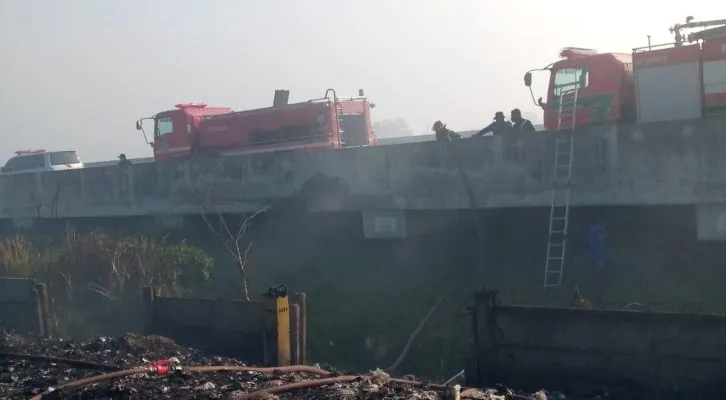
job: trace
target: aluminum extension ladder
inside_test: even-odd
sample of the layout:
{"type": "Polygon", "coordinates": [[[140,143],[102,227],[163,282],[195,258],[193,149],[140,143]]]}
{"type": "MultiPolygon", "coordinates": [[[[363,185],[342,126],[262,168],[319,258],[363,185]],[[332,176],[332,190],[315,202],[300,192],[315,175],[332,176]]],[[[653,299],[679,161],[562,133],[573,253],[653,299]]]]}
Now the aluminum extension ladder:
{"type": "Polygon", "coordinates": [[[338,124],[339,134],[339,143],[340,147],[345,147],[345,141],[343,140],[345,128],[344,126],[343,109],[342,104],[338,100],[336,96],[335,101],[335,116],[338,124]]]}
{"type": "Polygon", "coordinates": [[[563,87],[559,99],[557,131],[555,135],[555,148],[553,181],[546,261],[545,265],[544,288],[561,286],[564,269],[567,246],[567,236],[569,224],[571,180],[574,151],[574,133],[577,117],[577,109],[579,86],[566,91],[563,87]],[[565,96],[572,93],[571,113],[564,114],[564,116],[571,116],[571,122],[569,128],[563,129],[563,112],[565,108],[563,102],[565,96]]]}

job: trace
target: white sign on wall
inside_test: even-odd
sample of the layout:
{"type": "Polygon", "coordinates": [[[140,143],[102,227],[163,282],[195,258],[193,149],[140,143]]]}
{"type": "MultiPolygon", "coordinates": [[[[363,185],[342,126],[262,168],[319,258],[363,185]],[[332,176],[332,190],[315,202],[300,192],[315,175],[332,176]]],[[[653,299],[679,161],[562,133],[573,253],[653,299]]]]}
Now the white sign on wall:
{"type": "Polygon", "coordinates": [[[366,238],[373,239],[388,239],[405,238],[407,234],[406,223],[406,216],[404,211],[398,210],[367,210],[362,212],[364,234],[366,238]]]}
{"type": "Polygon", "coordinates": [[[395,217],[385,216],[375,216],[373,219],[374,229],[376,233],[395,233],[397,226],[395,217]]]}

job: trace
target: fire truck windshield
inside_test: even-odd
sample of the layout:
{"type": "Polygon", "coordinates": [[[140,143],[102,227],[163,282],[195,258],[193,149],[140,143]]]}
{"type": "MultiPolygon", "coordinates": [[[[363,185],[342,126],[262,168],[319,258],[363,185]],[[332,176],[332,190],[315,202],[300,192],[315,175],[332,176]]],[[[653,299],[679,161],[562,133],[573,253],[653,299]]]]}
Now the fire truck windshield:
{"type": "Polygon", "coordinates": [[[172,118],[170,117],[165,117],[156,119],[156,124],[155,135],[157,138],[162,137],[168,134],[172,133],[173,129],[172,118]]]}
{"type": "Polygon", "coordinates": [[[553,94],[556,98],[563,94],[566,94],[576,89],[581,90],[587,88],[589,81],[588,71],[586,68],[577,67],[565,68],[554,70],[553,94]]]}

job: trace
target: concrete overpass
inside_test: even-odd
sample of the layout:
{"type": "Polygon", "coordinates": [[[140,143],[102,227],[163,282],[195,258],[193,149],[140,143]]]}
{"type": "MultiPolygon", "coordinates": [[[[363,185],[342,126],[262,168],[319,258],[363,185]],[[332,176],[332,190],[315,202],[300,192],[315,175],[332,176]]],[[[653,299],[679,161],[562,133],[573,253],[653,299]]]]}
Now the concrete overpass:
{"type": "MultiPolygon", "coordinates": [[[[426,142],[322,152],[265,154],[204,160],[138,164],[125,171],[109,166],[81,170],[21,175],[0,176],[0,219],[66,218],[127,216],[174,216],[198,214],[204,201],[232,213],[248,213],[266,207],[273,201],[291,196],[321,180],[326,180],[327,190],[308,205],[315,211],[366,210],[438,210],[470,208],[469,199],[457,168],[457,162],[463,167],[479,208],[516,207],[549,207],[552,179],[554,136],[542,133],[531,136],[489,137],[455,142],[449,147],[442,143],[426,142]]],[[[572,206],[614,205],[704,204],[726,202],[726,118],[646,125],[592,127],[577,133],[573,178],[572,206]]]]}

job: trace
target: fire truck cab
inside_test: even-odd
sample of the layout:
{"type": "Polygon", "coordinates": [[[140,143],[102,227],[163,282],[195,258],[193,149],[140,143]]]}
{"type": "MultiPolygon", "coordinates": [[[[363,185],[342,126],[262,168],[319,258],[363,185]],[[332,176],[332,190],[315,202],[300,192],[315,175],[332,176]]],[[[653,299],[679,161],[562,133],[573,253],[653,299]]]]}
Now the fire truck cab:
{"type": "MultiPolygon", "coordinates": [[[[546,130],[557,130],[559,124],[562,128],[571,127],[573,116],[572,107],[576,96],[578,106],[575,115],[575,125],[601,123],[617,121],[627,122],[635,120],[635,102],[632,58],[630,54],[607,53],[599,53],[595,50],[570,47],[560,50],[560,60],[543,69],[551,71],[545,103],[540,96],[537,103],[544,111],[544,125],[546,130]],[[561,111],[562,119],[558,118],[561,111]]],[[[533,70],[525,74],[525,85],[531,88],[533,70]]]]}
{"type": "MultiPolygon", "coordinates": [[[[153,141],[149,143],[154,148],[154,156],[157,161],[165,159],[180,157],[189,157],[192,153],[193,145],[203,117],[224,114],[231,112],[231,108],[219,107],[209,107],[202,103],[183,103],[175,105],[175,109],[161,112],[150,118],[154,123],[154,132],[153,141]]],[[[143,130],[142,119],[137,122],[137,130],[143,130]]]]}
{"type": "MultiPolygon", "coordinates": [[[[676,24],[668,30],[675,35],[674,43],[636,48],[629,54],[604,53],[600,54],[593,50],[577,48],[564,48],[560,54],[562,59],[544,68],[551,72],[546,103],[541,98],[536,102],[544,111],[545,130],[569,129],[577,125],[607,122],[632,122],[647,123],[700,118],[715,115],[726,115],[726,19],[702,21],[693,21],[693,17],[687,17],[685,24],[676,24]],[[680,30],[705,27],[713,27],[686,35],[682,34],[680,30]]],[[[532,89],[532,70],[525,74],[524,80],[534,100],[532,89]]]]}
{"type": "MultiPolygon", "coordinates": [[[[376,143],[371,123],[370,109],[374,107],[365,97],[340,99],[336,95],[308,101],[294,104],[287,104],[287,91],[277,91],[273,107],[234,112],[230,108],[208,107],[204,104],[178,104],[174,110],[165,111],[147,119],[154,120],[154,139],[152,145],[156,161],[193,156],[219,156],[247,154],[266,152],[326,149],[372,145],[376,143]],[[286,92],[281,97],[279,92],[286,92]]],[[[143,118],[137,122],[137,130],[143,131],[143,118]]]]}

